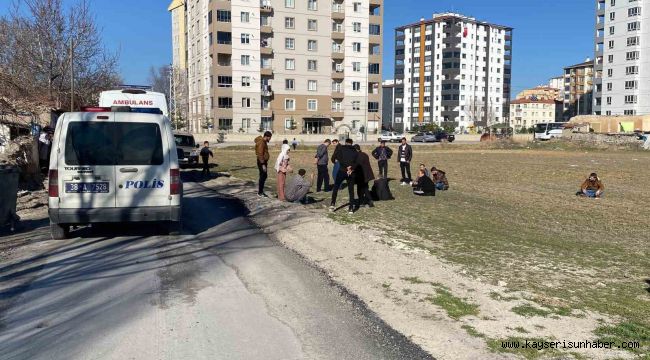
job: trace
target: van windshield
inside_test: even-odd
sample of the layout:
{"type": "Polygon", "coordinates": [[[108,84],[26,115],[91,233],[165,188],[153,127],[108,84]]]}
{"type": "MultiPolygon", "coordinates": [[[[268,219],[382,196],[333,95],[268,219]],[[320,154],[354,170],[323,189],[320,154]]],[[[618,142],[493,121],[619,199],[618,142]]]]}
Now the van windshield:
{"type": "Polygon", "coordinates": [[[176,145],[178,146],[187,147],[194,147],[195,145],[195,141],[193,137],[194,136],[180,135],[174,135],[176,145]]]}
{"type": "Polygon", "coordinates": [[[548,124],[544,123],[543,124],[539,124],[535,125],[535,133],[543,133],[547,131],[547,128],[548,124]]]}
{"type": "Polygon", "coordinates": [[[148,123],[132,123],[120,122],[110,123],[88,122],[71,122],[68,126],[65,147],[65,164],[70,165],[103,166],[118,165],[161,165],[164,161],[161,132],[158,124],[148,123]]]}

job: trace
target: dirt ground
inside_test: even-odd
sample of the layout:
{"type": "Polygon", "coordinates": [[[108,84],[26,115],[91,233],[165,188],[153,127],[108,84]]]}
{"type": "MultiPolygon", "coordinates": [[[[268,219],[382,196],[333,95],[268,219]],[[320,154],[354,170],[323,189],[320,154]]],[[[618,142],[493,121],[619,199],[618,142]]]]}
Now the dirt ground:
{"type": "MultiPolygon", "coordinates": [[[[447,171],[452,189],[433,198],[414,197],[409,187],[392,182],[390,187],[397,200],[377,204],[376,208],[360,210],[353,215],[326,212],[329,194],[313,194],[319,203],[306,207],[256,198],[252,181],[257,175],[252,147],[219,149],[215,155],[219,170],[246,181],[232,185],[233,178],[222,177],[207,183],[246,200],[254,219],[282,242],[316,264],[358,296],[391,325],[440,358],[473,358],[522,356],[528,358],[564,356],[579,358],[650,358],[650,259],[647,246],[648,210],[647,180],[650,174],[650,153],[630,151],[598,151],[556,148],[551,144],[540,149],[492,149],[481,146],[415,146],[414,164],[434,165],[447,171]],[[614,341],[615,349],[512,350],[503,348],[503,342],[523,342],[528,341],[614,341]],[[606,196],[598,201],[574,196],[581,181],[592,171],[598,172],[606,187],[606,196]],[[617,347],[624,341],[638,341],[642,349],[622,350],[617,347]]],[[[314,148],[302,148],[292,154],[293,167],[312,170],[314,148]]],[[[391,162],[389,177],[399,177],[397,162],[391,162]]],[[[347,197],[345,190],[338,204],[343,205],[347,197]]],[[[274,188],[273,175],[267,186],[274,188]]],[[[273,160],[279,149],[272,149],[273,160]]]]}

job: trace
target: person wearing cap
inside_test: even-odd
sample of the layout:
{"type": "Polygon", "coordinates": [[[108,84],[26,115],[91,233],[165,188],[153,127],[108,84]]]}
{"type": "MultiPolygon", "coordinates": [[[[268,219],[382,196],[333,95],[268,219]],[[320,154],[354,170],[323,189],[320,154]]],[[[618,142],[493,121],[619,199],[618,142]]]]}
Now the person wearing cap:
{"type": "Polygon", "coordinates": [[[604,191],[604,186],[602,182],[596,173],[591,173],[587,179],[582,183],[580,191],[578,191],[576,195],[591,198],[600,198],[604,191]]]}
{"type": "Polygon", "coordinates": [[[386,141],[382,140],[379,146],[373,150],[372,155],[378,162],[379,172],[379,176],[384,178],[388,178],[387,174],[388,170],[388,161],[392,157],[393,153],[392,149],[386,147],[386,141]]]}

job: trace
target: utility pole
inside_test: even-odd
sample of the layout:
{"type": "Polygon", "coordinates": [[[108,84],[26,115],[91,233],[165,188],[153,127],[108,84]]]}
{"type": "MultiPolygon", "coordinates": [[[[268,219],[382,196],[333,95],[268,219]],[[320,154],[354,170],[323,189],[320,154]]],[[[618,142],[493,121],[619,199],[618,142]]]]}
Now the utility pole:
{"type": "Polygon", "coordinates": [[[74,41],[71,37],[70,42],[70,67],[71,95],[70,112],[74,111],[74,91],[75,93],[74,86],[74,41]]]}

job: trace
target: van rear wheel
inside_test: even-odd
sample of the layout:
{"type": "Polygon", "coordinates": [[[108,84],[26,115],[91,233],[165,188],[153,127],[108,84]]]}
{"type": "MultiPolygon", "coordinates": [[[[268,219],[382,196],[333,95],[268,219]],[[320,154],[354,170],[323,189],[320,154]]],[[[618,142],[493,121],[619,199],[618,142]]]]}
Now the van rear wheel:
{"type": "Polygon", "coordinates": [[[177,235],[181,235],[182,231],[182,221],[171,221],[167,223],[168,230],[168,234],[176,236],[177,235]]]}
{"type": "Polygon", "coordinates": [[[57,240],[63,240],[69,238],[70,230],[70,225],[50,223],[50,227],[51,235],[52,239],[57,240]]]}

